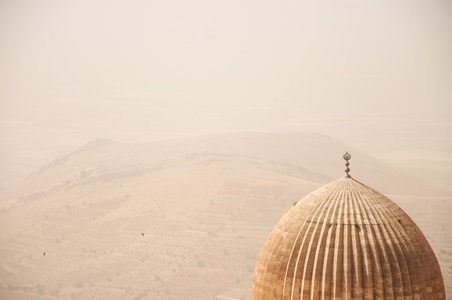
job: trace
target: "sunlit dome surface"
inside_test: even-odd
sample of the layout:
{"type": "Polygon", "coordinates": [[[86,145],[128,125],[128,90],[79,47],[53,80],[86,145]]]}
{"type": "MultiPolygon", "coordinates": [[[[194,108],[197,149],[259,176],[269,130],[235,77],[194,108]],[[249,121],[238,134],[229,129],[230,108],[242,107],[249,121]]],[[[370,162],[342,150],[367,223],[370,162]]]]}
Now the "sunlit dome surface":
{"type": "Polygon", "coordinates": [[[445,299],[445,288],[439,264],[433,251],[425,237],[415,223],[399,206],[382,194],[350,177],[344,177],[322,187],[305,197],[289,210],[273,229],[262,249],[255,270],[252,289],[252,299],[445,299]]]}

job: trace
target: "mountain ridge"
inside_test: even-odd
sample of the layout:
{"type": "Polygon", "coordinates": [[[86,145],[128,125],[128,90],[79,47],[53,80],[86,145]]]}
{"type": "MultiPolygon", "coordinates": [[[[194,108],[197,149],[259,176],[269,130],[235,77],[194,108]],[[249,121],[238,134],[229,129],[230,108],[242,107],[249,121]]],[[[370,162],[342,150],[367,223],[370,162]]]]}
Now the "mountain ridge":
{"type": "Polygon", "coordinates": [[[445,191],[431,185],[421,179],[406,174],[395,167],[338,140],[327,136],[313,133],[260,133],[247,132],[243,133],[235,133],[213,134],[183,138],[141,143],[121,143],[99,138],[89,142],[77,150],[54,161],[40,168],[27,177],[34,177],[69,161],[74,159],[77,163],[71,166],[70,172],[77,170],[81,172],[97,167],[127,164],[148,164],[153,161],[178,157],[189,153],[206,152],[247,157],[297,165],[312,172],[320,174],[332,180],[343,176],[344,162],[341,155],[347,151],[353,155],[350,161],[351,175],[384,193],[394,194],[432,196],[446,195],[445,191]]]}

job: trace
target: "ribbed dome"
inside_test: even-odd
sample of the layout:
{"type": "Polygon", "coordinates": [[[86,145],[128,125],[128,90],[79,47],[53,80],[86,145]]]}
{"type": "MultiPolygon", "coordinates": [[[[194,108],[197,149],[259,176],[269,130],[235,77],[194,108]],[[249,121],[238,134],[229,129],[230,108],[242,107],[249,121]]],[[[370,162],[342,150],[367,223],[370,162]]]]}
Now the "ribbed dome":
{"type": "Polygon", "coordinates": [[[445,290],[440,268],[435,255],[427,240],[412,219],[395,203],[380,193],[351,178],[345,177],[322,187],[305,197],[287,212],[274,228],[264,245],[257,262],[253,280],[252,299],[445,299],[445,290]]]}

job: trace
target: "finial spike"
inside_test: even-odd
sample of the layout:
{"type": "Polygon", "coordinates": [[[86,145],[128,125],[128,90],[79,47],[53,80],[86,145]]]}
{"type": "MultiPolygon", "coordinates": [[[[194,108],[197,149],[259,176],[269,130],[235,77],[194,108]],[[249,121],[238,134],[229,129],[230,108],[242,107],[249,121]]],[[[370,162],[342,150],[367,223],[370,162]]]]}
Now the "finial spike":
{"type": "Polygon", "coordinates": [[[351,155],[347,152],[343,155],[343,157],[346,162],[345,167],[346,165],[345,173],[346,171],[346,176],[344,177],[349,178],[352,177],[349,174],[350,171],[349,166],[349,162],[347,162],[351,159],[351,155]]]}

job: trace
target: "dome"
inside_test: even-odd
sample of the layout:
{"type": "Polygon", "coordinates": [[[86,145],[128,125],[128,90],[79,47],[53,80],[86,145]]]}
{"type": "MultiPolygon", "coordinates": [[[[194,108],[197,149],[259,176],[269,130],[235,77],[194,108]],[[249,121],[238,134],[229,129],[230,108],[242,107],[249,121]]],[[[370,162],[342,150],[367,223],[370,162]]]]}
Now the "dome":
{"type": "Polygon", "coordinates": [[[445,290],[440,268],[435,255],[424,235],[414,222],[399,206],[382,194],[348,176],[348,161],[347,164],[347,176],[324,186],[306,196],[287,212],[271,232],[260,253],[254,273],[251,299],[445,299],[445,290]]]}

